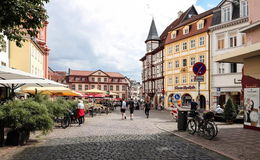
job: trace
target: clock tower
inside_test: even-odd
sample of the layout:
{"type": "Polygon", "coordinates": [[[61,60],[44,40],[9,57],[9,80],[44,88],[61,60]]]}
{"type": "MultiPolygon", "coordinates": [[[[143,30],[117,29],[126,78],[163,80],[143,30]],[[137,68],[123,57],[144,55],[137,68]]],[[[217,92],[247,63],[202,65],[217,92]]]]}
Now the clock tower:
{"type": "Polygon", "coordinates": [[[154,20],[153,18],[152,21],[149,32],[148,36],[145,42],[146,44],[146,50],[147,54],[149,52],[151,52],[158,47],[159,47],[160,37],[159,39],[157,31],[154,20]]]}

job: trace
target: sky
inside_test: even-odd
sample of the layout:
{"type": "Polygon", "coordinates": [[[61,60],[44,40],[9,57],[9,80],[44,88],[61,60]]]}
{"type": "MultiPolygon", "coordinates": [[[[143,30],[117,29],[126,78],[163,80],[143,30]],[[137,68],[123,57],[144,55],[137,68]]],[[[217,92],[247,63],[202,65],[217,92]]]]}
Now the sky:
{"type": "Polygon", "coordinates": [[[159,36],[169,24],[177,18],[177,12],[186,10],[193,4],[199,13],[203,12],[216,6],[222,0],[51,0],[46,6],[49,18],[48,33],[48,45],[50,49],[49,61],[49,65],[53,70],[62,71],[68,71],[68,68],[76,70],[89,70],[94,71],[100,69],[109,72],[118,72],[134,80],[141,81],[142,63],[138,60],[145,55],[145,41],[147,37],[152,19],[154,18],[159,36]]]}

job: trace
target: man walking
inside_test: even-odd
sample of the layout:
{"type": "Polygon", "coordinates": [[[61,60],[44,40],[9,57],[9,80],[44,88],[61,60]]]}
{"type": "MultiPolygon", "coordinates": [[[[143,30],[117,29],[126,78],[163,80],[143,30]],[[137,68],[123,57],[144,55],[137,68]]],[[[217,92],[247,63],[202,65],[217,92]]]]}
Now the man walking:
{"type": "Polygon", "coordinates": [[[148,99],[147,102],[145,104],[145,113],[147,117],[148,119],[149,117],[149,112],[151,107],[151,103],[148,99]]]}
{"type": "Polygon", "coordinates": [[[129,104],[130,116],[130,120],[133,120],[133,114],[135,106],[134,103],[133,99],[130,100],[128,106],[129,104]]]}

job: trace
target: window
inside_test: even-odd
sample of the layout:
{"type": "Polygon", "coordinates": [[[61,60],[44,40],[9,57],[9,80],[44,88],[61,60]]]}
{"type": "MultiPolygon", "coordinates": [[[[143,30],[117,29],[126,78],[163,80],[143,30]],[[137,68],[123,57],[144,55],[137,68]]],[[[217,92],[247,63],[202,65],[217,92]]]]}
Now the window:
{"type": "Polygon", "coordinates": [[[98,89],[101,90],[101,85],[98,85],[98,89]]]}
{"type": "Polygon", "coordinates": [[[119,91],[119,86],[117,84],[116,89],[116,91],[119,91]]]}
{"type": "Polygon", "coordinates": [[[85,80],[85,78],[82,78],[83,83],[85,80]]]}
{"type": "Polygon", "coordinates": [[[122,91],[126,91],[126,86],[122,86],[122,91]]]}
{"type": "Polygon", "coordinates": [[[235,63],[230,63],[230,72],[232,73],[236,73],[237,71],[237,64],[235,63]]]}
{"type": "Polygon", "coordinates": [[[219,74],[224,73],[225,73],[225,68],[224,63],[218,63],[218,72],[219,74]]]}
{"type": "Polygon", "coordinates": [[[101,82],[101,78],[98,78],[98,82],[101,82]]]}
{"type": "Polygon", "coordinates": [[[179,52],[179,45],[176,45],[175,47],[175,51],[178,52],[179,52]]]}
{"type": "Polygon", "coordinates": [[[195,57],[191,57],[190,64],[190,65],[194,65],[195,63],[195,57]]]}
{"type": "Polygon", "coordinates": [[[182,83],[186,83],[187,81],[186,76],[183,76],[182,79],[182,83]]]}
{"type": "Polygon", "coordinates": [[[172,54],[172,47],[168,47],[168,54],[172,54]]]}
{"type": "Polygon", "coordinates": [[[88,90],[89,89],[87,84],[86,86],[85,84],[85,90],[88,90]]]}
{"type": "Polygon", "coordinates": [[[82,85],[78,85],[78,90],[82,91],[80,90],[82,90],[82,85]]]}
{"type": "Polygon", "coordinates": [[[205,38],[203,37],[198,38],[200,39],[200,44],[199,42],[200,46],[202,46],[204,45],[204,42],[205,38]]]}
{"type": "Polygon", "coordinates": [[[236,47],[237,45],[237,39],[235,35],[234,37],[230,37],[229,40],[229,45],[232,49],[232,47],[236,47]]]}
{"type": "Polygon", "coordinates": [[[243,33],[242,36],[242,44],[243,46],[246,42],[246,34],[243,33]]]}
{"type": "Polygon", "coordinates": [[[175,67],[178,68],[179,68],[179,61],[175,61],[175,67]]]}
{"type": "Polygon", "coordinates": [[[175,79],[175,83],[178,84],[179,82],[179,77],[176,76],[175,79]]]}
{"type": "Polygon", "coordinates": [[[107,85],[104,85],[104,90],[107,91],[107,85]]]}
{"type": "Polygon", "coordinates": [[[218,42],[218,50],[224,49],[224,39],[219,39],[218,42]]]}
{"type": "Polygon", "coordinates": [[[172,78],[170,76],[168,79],[168,85],[172,85],[172,78]]]}
{"type": "Polygon", "coordinates": [[[187,66],[187,59],[183,59],[182,62],[183,60],[183,66],[182,64],[183,67],[187,66]]]}
{"type": "Polygon", "coordinates": [[[227,22],[231,20],[231,8],[229,7],[225,7],[227,8],[223,8],[222,11],[222,22],[227,22]]]}
{"type": "Polygon", "coordinates": [[[104,78],[104,82],[107,82],[107,78],[104,78]]]}
{"type": "Polygon", "coordinates": [[[176,31],[173,31],[171,34],[171,39],[175,39],[176,37],[176,31]]]}
{"type": "Polygon", "coordinates": [[[190,43],[190,48],[195,48],[195,40],[191,40],[190,43]]]}
{"type": "Polygon", "coordinates": [[[110,86],[110,91],[113,91],[113,85],[110,86]]]}
{"type": "Polygon", "coordinates": [[[204,28],[204,20],[200,20],[197,24],[197,30],[199,30],[203,28],[204,28]]]}
{"type": "Polygon", "coordinates": [[[195,76],[193,75],[191,75],[190,80],[190,82],[195,82],[195,76]]]}
{"type": "Polygon", "coordinates": [[[91,85],[91,88],[94,89],[95,87],[95,85],[91,85]]]}
{"type": "Polygon", "coordinates": [[[93,82],[95,82],[95,78],[93,76],[92,81],[93,82]]]}
{"type": "Polygon", "coordinates": [[[184,42],[182,45],[182,50],[187,50],[187,42],[184,42]]]}
{"type": "Polygon", "coordinates": [[[240,17],[243,17],[248,16],[248,4],[247,0],[241,0],[240,5],[240,17]]]}
{"type": "Polygon", "coordinates": [[[183,34],[188,34],[189,32],[189,26],[185,26],[183,29],[183,34]]]}
{"type": "Polygon", "coordinates": [[[73,90],[75,90],[75,85],[73,84],[71,88],[73,90]]]}
{"type": "Polygon", "coordinates": [[[204,55],[200,55],[202,56],[199,56],[200,60],[200,62],[204,63],[205,62],[204,57],[204,55]]]}
{"type": "Polygon", "coordinates": [[[168,62],[168,69],[172,69],[172,62],[168,62]]]}

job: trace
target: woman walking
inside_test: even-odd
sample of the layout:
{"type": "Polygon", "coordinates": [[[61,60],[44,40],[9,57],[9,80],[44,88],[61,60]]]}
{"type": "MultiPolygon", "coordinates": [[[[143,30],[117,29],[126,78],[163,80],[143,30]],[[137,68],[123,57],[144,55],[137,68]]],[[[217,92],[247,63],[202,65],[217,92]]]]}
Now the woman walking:
{"type": "Polygon", "coordinates": [[[77,114],[79,125],[80,126],[84,121],[84,117],[85,113],[83,101],[81,100],[80,99],[77,107],[77,114]]]}
{"type": "Polygon", "coordinates": [[[148,119],[149,117],[149,112],[151,107],[151,103],[148,99],[147,102],[145,104],[145,113],[147,117],[148,119]]]}
{"type": "Polygon", "coordinates": [[[132,98],[129,102],[130,118],[130,120],[133,120],[133,115],[134,109],[134,107],[135,109],[133,100],[132,98]]]}

